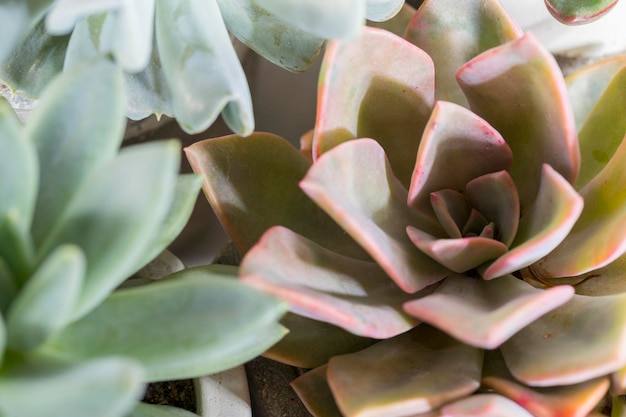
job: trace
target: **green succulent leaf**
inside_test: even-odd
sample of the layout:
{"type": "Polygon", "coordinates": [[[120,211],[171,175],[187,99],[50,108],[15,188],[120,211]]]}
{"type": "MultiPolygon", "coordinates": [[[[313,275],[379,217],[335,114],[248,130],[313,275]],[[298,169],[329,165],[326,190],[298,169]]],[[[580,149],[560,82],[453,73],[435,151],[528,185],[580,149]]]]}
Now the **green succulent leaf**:
{"type": "MultiPolygon", "coordinates": [[[[17,293],[18,289],[16,280],[11,271],[6,261],[0,256],[0,315],[5,314],[17,293]]],[[[0,352],[4,350],[0,345],[0,352]]]]}
{"type": "Polygon", "coordinates": [[[406,225],[411,225],[435,235],[441,233],[438,226],[433,219],[407,206],[407,191],[393,174],[383,149],[376,141],[369,139],[360,139],[343,143],[320,157],[300,184],[302,189],[318,204],[351,236],[364,247],[401,289],[409,293],[413,293],[444,278],[450,272],[416,248],[406,234],[406,225]],[[361,175],[362,167],[368,167],[368,175],[361,175]]]}
{"type": "Polygon", "coordinates": [[[140,267],[150,242],[154,239],[171,204],[179,163],[180,146],[176,141],[161,141],[124,148],[117,158],[104,165],[86,181],[63,214],[55,223],[55,228],[50,233],[40,252],[40,256],[44,256],[61,243],[72,242],[83,250],[87,258],[87,272],[79,301],[75,311],[75,318],[80,317],[97,305],[121,282],[140,267]]]}
{"type": "Polygon", "coordinates": [[[260,238],[265,231],[274,225],[282,225],[326,248],[357,259],[369,259],[363,250],[298,188],[298,184],[312,164],[287,141],[274,135],[265,133],[256,133],[247,138],[232,135],[198,142],[185,149],[188,158],[195,172],[202,175],[204,180],[203,187],[205,195],[231,238],[243,253],[249,250],[260,238]]]}
{"type": "Polygon", "coordinates": [[[356,260],[342,256],[321,247],[286,228],[277,226],[268,230],[242,261],[240,273],[242,281],[288,302],[292,312],[341,327],[357,335],[380,339],[394,336],[413,328],[417,323],[402,310],[403,303],[415,297],[399,289],[376,263],[356,260]]]}
{"type": "Polygon", "coordinates": [[[593,297],[576,295],[567,303],[555,309],[531,323],[504,343],[501,348],[506,364],[516,379],[528,385],[541,387],[576,384],[617,371],[626,365],[626,349],[624,345],[626,338],[626,311],[623,307],[626,300],[626,293],[617,295],[593,297]]]}
{"type": "Polygon", "coordinates": [[[327,372],[327,365],[325,365],[309,371],[294,380],[291,385],[309,412],[316,417],[343,417],[343,415],[337,406],[332,393],[328,384],[326,376],[327,372]]]}
{"type": "Polygon", "coordinates": [[[28,279],[35,266],[35,253],[33,244],[30,235],[20,229],[21,219],[20,215],[16,210],[12,210],[0,219],[0,259],[4,260],[15,283],[19,287],[28,279]]]}
{"type": "Polygon", "coordinates": [[[359,34],[366,17],[366,0],[312,0],[308,1],[298,0],[256,0],[257,5],[275,15],[282,20],[291,23],[305,31],[313,34],[322,38],[350,38],[359,34]]]}
{"type": "Polygon", "coordinates": [[[433,59],[435,68],[436,99],[450,101],[465,106],[467,101],[455,80],[455,73],[461,66],[474,57],[487,50],[520,37],[523,33],[518,26],[506,13],[498,1],[492,0],[477,2],[460,2],[456,0],[437,0],[435,1],[426,1],[418,10],[407,29],[405,36],[407,40],[425,51],[433,59]]]}
{"type": "MultiPolygon", "coordinates": [[[[40,96],[53,78],[62,70],[69,36],[52,36],[46,31],[44,21],[40,20],[28,33],[21,43],[15,48],[20,52],[9,55],[6,59],[1,59],[2,51],[0,51],[0,79],[12,89],[17,95],[29,98],[35,98],[40,96]]],[[[0,11],[0,19],[10,19],[4,11],[0,11]]],[[[10,46],[8,41],[3,39],[2,47],[10,46]]],[[[11,3],[20,4],[28,3],[26,1],[11,3]]],[[[44,2],[51,4],[52,0],[44,2]]],[[[0,5],[0,10],[6,6],[0,5]]],[[[2,22],[0,27],[6,27],[2,22]]]]}
{"type": "Polygon", "coordinates": [[[150,243],[142,262],[139,262],[139,266],[146,264],[158,256],[180,233],[187,223],[195,205],[202,184],[202,180],[200,176],[191,174],[178,175],[178,177],[169,211],[164,220],[161,224],[156,236],[150,243]]]}
{"type": "Polygon", "coordinates": [[[246,45],[273,63],[291,71],[300,72],[309,68],[317,57],[324,43],[324,38],[307,32],[287,21],[281,19],[260,6],[256,0],[217,0],[219,8],[225,23],[231,33],[246,45]]]}
{"type": "Polygon", "coordinates": [[[287,313],[280,322],[289,332],[286,336],[265,352],[263,356],[292,366],[309,369],[315,368],[327,363],[333,356],[356,352],[374,344],[376,340],[353,335],[345,330],[327,323],[307,318],[291,313],[287,313]]]}
{"type": "Polygon", "coordinates": [[[617,4],[617,0],[545,0],[546,6],[551,14],[559,21],[566,24],[584,24],[595,20],[601,17],[607,13],[617,4]]]}
{"type": "Polygon", "coordinates": [[[45,10],[54,0],[23,0],[21,1],[3,1],[0,5],[0,34],[3,41],[0,44],[0,61],[4,61],[40,18],[45,10]]]}
{"type": "Polygon", "coordinates": [[[496,260],[483,270],[480,274],[486,279],[491,279],[511,273],[538,261],[564,241],[576,223],[583,210],[583,199],[561,175],[548,165],[544,165],[539,189],[534,203],[520,219],[519,229],[509,251],[496,260]]]}
{"type": "Polygon", "coordinates": [[[45,20],[47,29],[54,35],[61,35],[68,34],[75,26],[79,18],[94,14],[107,13],[106,22],[117,35],[108,39],[101,36],[101,32],[92,32],[91,36],[95,38],[102,55],[113,53],[116,59],[123,69],[130,72],[141,71],[148,63],[151,52],[154,22],[155,0],[137,0],[129,2],[123,2],[112,0],[56,0],[47,14],[45,20]]]}
{"type": "Polygon", "coordinates": [[[366,16],[368,20],[375,21],[385,21],[390,19],[397,15],[404,6],[404,1],[400,0],[367,0],[366,3],[367,7],[366,12],[366,16]]]}
{"type": "Polygon", "coordinates": [[[78,247],[71,245],[65,245],[59,247],[46,258],[26,283],[14,300],[6,316],[8,341],[10,347],[18,351],[32,351],[40,346],[61,329],[70,321],[83,281],[86,267],[84,254],[78,247]]]}
{"type": "Polygon", "coordinates": [[[469,103],[471,109],[494,127],[508,143],[514,155],[512,168],[510,172],[516,184],[520,196],[522,216],[529,209],[537,195],[543,164],[549,164],[572,184],[579,172],[580,158],[573,116],[568,100],[565,83],[559,68],[554,59],[540,44],[532,34],[525,34],[522,38],[502,45],[482,54],[465,64],[456,75],[469,103]],[[542,88],[528,88],[529,85],[540,85],[542,88]]]}
{"type": "MultiPolygon", "coordinates": [[[[387,20],[379,21],[368,20],[366,25],[373,27],[387,30],[401,37],[403,36],[408,26],[416,11],[414,7],[405,2],[397,14],[393,17],[387,20]]],[[[387,0],[383,0],[384,3],[387,0]]]]}
{"type": "Polygon", "coordinates": [[[586,203],[580,217],[569,234],[556,249],[539,262],[537,267],[543,276],[550,277],[576,276],[597,269],[606,265],[623,255],[626,250],[626,241],[624,233],[624,228],[626,224],[626,196],[623,191],[623,185],[626,180],[626,173],[623,168],[626,161],[626,140],[623,140],[612,159],[600,173],[579,192],[586,203]],[[573,258],[570,254],[576,254],[573,258]]]}
{"type": "Polygon", "coordinates": [[[366,416],[383,417],[404,416],[427,412],[450,401],[472,393],[479,387],[483,354],[481,350],[462,344],[427,325],[419,325],[415,329],[393,338],[384,340],[369,348],[357,353],[333,357],[329,363],[327,373],[328,381],[338,406],[346,417],[366,416]]]}
{"type": "Polygon", "coordinates": [[[7,345],[7,338],[8,340],[6,326],[3,314],[0,314],[0,367],[2,366],[7,345]]]}
{"type": "Polygon", "coordinates": [[[494,394],[478,394],[462,399],[442,408],[442,415],[446,417],[498,417],[502,416],[513,417],[535,417],[522,407],[516,403],[504,397],[494,394]]]}
{"type": "MultiPolygon", "coordinates": [[[[14,111],[5,99],[0,98],[0,179],[0,220],[13,210],[19,213],[17,227],[22,233],[26,233],[29,229],[34,208],[38,184],[38,171],[36,150],[31,141],[25,135],[21,124],[14,111]]],[[[4,240],[1,233],[0,237],[4,240]]]]}
{"type": "Polygon", "coordinates": [[[543,417],[556,417],[560,416],[577,417],[587,417],[605,395],[609,386],[609,381],[608,377],[594,379],[573,385],[532,389],[508,379],[489,377],[483,379],[482,383],[521,405],[533,415],[543,417]]]}
{"type": "Polygon", "coordinates": [[[29,119],[25,131],[37,148],[39,159],[39,192],[31,231],[35,244],[40,245],[51,231],[78,191],[92,174],[114,158],[122,139],[125,123],[123,115],[124,103],[122,77],[121,72],[110,62],[101,59],[86,63],[65,72],[52,83],[41,98],[29,119]],[[98,79],[99,83],[94,83],[93,79],[98,79]]]}
{"type": "Polygon", "coordinates": [[[4,417],[100,417],[123,416],[130,411],[143,392],[143,370],[134,362],[126,359],[112,358],[100,358],[95,360],[78,364],[64,364],[44,359],[30,359],[26,362],[0,370],[0,411],[4,417]]]}
{"type": "MultiPolygon", "coordinates": [[[[566,78],[568,93],[576,121],[576,129],[579,132],[598,100],[617,72],[626,65],[626,56],[622,55],[602,60],[590,65],[584,67],[566,78]]],[[[583,161],[582,169],[585,169],[583,161]]],[[[586,158],[583,154],[582,159],[586,158]]]]}
{"type": "Polygon", "coordinates": [[[236,134],[247,135],[252,132],[254,124],[250,94],[246,78],[237,56],[233,48],[227,31],[221,16],[216,0],[156,0],[156,35],[162,67],[167,81],[172,91],[172,106],[177,120],[182,128],[190,133],[203,131],[210,126],[221,112],[225,122],[236,134]]]}
{"type": "Polygon", "coordinates": [[[611,394],[616,395],[622,395],[622,396],[626,394],[626,367],[624,367],[610,375],[610,390],[611,394]]]}
{"type": "Polygon", "coordinates": [[[559,286],[544,290],[539,290],[512,276],[506,276],[490,281],[458,275],[447,278],[432,294],[405,304],[405,310],[419,319],[436,327],[467,344],[486,349],[495,349],[515,333],[539,317],[569,301],[575,293],[571,286],[559,286]]]}
{"type": "MultiPolygon", "coordinates": [[[[416,161],[409,190],[408,204],[420,210],[431,212],[431,194],[440,190],[465,190],[466,186],[471,180],[487,174],[510,169],[513,157],[510,149],[499,133],[483,120],[466,109],[452,103],[440,101],[435,106],[423,134],[416,161]],[[454,167],[454,175],[450,175],[450,166],[454,167]]],[[[515,235],[516,225],[510,225],[503,240],[509,240],[509,235],[515,235]]],[[[514,211],[506,214],[509,219],[516,217],[514,211]]]]}
{"type": "Polygon", "coordinates": [[[409,185],[421,136],[434,104],[434,77],[432,61],[424,52],[389,32],[373,28],[364,28],[363,34],[352,41],[334,41],[329,43],[320,77],[318,112],[313,143],[313,153],[314,159],[340,143],[357,138],[372,138],[378,141],[386,151],[395,174],[405,187],[409,185]]]}
{"type": "Polygon", "coordinates": [[[591,181],[599,174],[614,156],[619,146],[623,141],[626,130],[626,116],[620,109],[626,101],[626,66],[624,66],[613,78],[590,113],[579,133],[579,140],[581,152],[581,172],[575,184],[577,189],[581,189],[591,181]]]}
{"type": "Polygon", "coordinates": [[[157,405],[142,403],[138,403],[133,411],[124,417],[198,417],[198,415],[180,408],[170,406],[162,405],[157,405]]]}
{"type": "Polygon", "coordinates": [[[240,283],[235,279],[237,268],[216,265],[185,270],[152,284],[117,291],[89,314],[67,328],[43,348],[58,356],[85,360],[106,355],[118,355],[134,359],[146,367],[146,381],[188,378],[222,371],[256,357],[281,338],[286,331],[277,322],[286,307],[277,300],[240,283]]]}

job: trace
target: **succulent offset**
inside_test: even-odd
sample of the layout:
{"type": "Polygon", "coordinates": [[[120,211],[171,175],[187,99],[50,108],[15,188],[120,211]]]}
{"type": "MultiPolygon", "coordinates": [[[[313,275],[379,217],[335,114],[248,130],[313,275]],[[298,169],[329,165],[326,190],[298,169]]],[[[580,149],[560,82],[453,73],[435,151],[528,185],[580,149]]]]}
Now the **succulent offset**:
{"type": "Polygon", "coordinates": [[[610,409],[616,417],[626,408],[626,298],[624,281],[626,242],[626,141],[626,56],[604,60],[564,79],[553,58],[530,33],[523,33],[495,1],[430,0],[420,6],[402,37],[380,29],[368,29],[356,40],[330,42],[321,68],[316,129],[302,137],[300,151],[283,139],[267,133],[210,139],[190,146],[186,152],[195,171],[204,175],[204,192],[232,239],[245,254],[240,271],[242,281],[289,301],[291,313],[283,322],[292,331],[266,355],[311,370],[294,382],[294,387],[315,416],[536,416],[598,416],[610,409]]]}
{"type": "Polygon", "coordinates": [[[153,114],[174,116],[185,131],[195,133],[205,130],[221,114],[233,132],[243,135],[250,134],[255,126],[248,84],[229,32],[251,48],[274,63],[293,71],[303,71],[309,67],[328,38],[356,36],[367,18],[378,21],[388,19],[400,10],[404,0],[348,0],[318,1],[286,0],[119,0],[105,2],[98,0],[25,0],[0,4],[0,33],[4,42],[0,46],[0,80],[25,97],[36,98],[53,75],[96,55],[113,55],[121,67],[127,71],[125,83],[128,94],[125,114],[134,121],[153,114]]]}
{"type": "Polygon", "coordinates": [[[122,74],[110,61],[98,60],[80,65],[53,80],[26,124],[22,125],[5,99],[0,100],[0,415],[7,417],[103,417],[196,416],[183,410],[137,403],[147,382],[194,377],[227,369],[254,357],[281,338],[285,330],[277,323],[284,310],[283,302],[237,282],[235,267],[211,266],[183,270],[155,282],[138,286],[119,288],[125,280],[162,252],[181,230],[190,215],[201,183],[195,175],[179,175],[180,145],[171,140],[127,147],[118,152],[125,124],[122,74]]]}

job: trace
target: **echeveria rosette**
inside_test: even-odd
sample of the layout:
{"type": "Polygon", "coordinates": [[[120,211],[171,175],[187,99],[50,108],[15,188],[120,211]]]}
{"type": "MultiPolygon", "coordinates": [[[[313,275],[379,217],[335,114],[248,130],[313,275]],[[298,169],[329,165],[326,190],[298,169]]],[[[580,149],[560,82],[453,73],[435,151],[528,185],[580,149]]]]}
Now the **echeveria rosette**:
{"type": "Polygon", "coordinates": [[[357,35],[367,19],[382,21],[392,18],[403,6],[403,0],[341,0],[337,1],[249,0],[137,0],[125,1],[27,0],[20,7],[12,2],[0,6],[1,25],[4,42],[0,48],[0,79],[20,95],[29,98],[39,97],[46,82],[58,72],[95,55],[113,56],[118,64],[126,71],[127,117],[136,120],[155,114],[175,117],[186,132],[195,133],[205,130],[221,114],[228,125],[236,134],[247,135],[253,131],[254,121],[249,88],[230,34],[272,62],[292,71],[304,71],[312,64],[328,38],[349,38],[357,35]]]}
{"type": "Polygon", "coordinates": [[[99,59],[75,66],[52,81],[26,124],[22,125],[6,100],[0,99],[0,303],[0,414],[7,417],[65,417],[100,416],[121,417],[155,415],[170,416],[196,415],[177,409],[171,411],[147,404],[134,411],[147,382],[195,377],[236,366],[254,357],[283,337],[284,329],[276,322],[286,308],[279,300],[236,282],[237,267],[211,266],[183,270],[148,285],[120,288],[123,282],[163,251],[183,228],[193,208],[201,183],[196,175],[179,175],[180,145],[172,139],[119,149],[125,122],[123,115],[124,98],[122,72],[107,60],[99,59]]]}
{"type": "Polygon", "coordinates": [[[624,120],[623,109],[624,71],[618,59],[600,63],[574,76],[566,84],[553,59],[530,34],[522,34],[496,2],[482,2],[468,13],[467,2],[430,0],[419,9],[406,32],[407,41],[383,31],[371,29],[353,41],[329,43],[320,80],[318,117],[314,131],[306,136],[301,154],[273,135],[255,134],[252,141],[234,137],[207,140],[186,150],[196,171],[205,174],[204,190],[227,230],[246,254],[239,271],[244,281],[289,301],[291,311],[305,317],[298,325],[308,326],[313,318],[347,330],[356,336],[337,336],[335,327],[323,355],[308,355],[312,341],[323,337],[319,327],[307,338],[306,329],[293,328],[298,337],[283,341],[267,355],[304,367],[322,365],[293,383],[309,409],[318,416],[490,416],[587,416],[610,388],[614,396],[626,392],[625,315],[622,276],[624,269],[624,229],[622,192],[624,120]],[[336,224],[370,254],[356,259],[336,224]],[[330,223],[303,198],[305,193],[337,223],[330,223]],[[250,154],[245,162],[232,156],[250,154]]]}
{"type": "Polygon", "coordinates": [[[563,23],[572,25],[577,24],[584,24],[600,18],[607,13],[617,4],[618,0],[545,0],[545,4],[550,13],[558,20],[563,23]]]}

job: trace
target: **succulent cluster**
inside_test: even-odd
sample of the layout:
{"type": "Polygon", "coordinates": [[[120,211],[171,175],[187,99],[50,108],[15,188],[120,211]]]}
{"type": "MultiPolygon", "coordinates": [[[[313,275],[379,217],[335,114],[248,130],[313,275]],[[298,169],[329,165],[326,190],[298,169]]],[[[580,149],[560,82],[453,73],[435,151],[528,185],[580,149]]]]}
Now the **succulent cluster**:
{"type": "Polygon", "coordinates": [[[49,80],[59,71],[70,68],[95,55],[112,55],[126,72],[125,85],[127,92],[126,115],[136,121],[152,114],[174,116],[185,131],[195,133],[205,130],[221,113],[225,121],[234,132],[243,135],[253,132],[254,122],[250,93],[244,72],[232,42],[231,34],[272,62],[292,71],[302,71],[308,68],[328,38],[356,36],[367,18],[378,21],[388,19],[400,10],[404,0],[341,0],[337,1],[267,0],[145,0],[119,1],[30,0],[0,4],[0,31],[3,41],[0,47],[0,79],[20,95],[32,98],[38,97],[49,80]]]}
{"type": "Polygon", "coordinates": [[[119,288],[124,281],[162,252],[187,222],[200,187],[200,179],[191,174],[179,175],[180,144],[170,140],[119,149],[125,123],[122,73],[108,60],[96,60],[77,66],[52,81],[26,125],[22,125],[7,102],[0,98],[0,297],[0,415],[7,417],[104,417],[195,416],[182,410],[139,404],[146,382],[194,377],[230,368],[254,357],[281,338],[285,330],[277,322],[285,307],[278,300],[237,282],[235,267],[212,266],[183,270],[150,284],[119,288]]]}
{"type": "Polygon", "coordinates": [[[194,170],[204,176],[204,193],[233,240],[245,254],[239,274],[243,281],[288,301],[291,312],[283,321],[291,332],[266,355],[290,364],[313,369],[294,382],[294,388],[315,416],[420,416],[427,417],[494,416],[597,416],[611,409],[616,417],[626,408],[626,284],[624,279],[626,243],[626,115],[624,111],[626,84],[626,56],[605,60],[564,79],[554,59],[530,33],[523,33],[496,1],[429,0],[416,11],[402,37],[381,29],[368,28],[356,39],[329,42],[320,77],[316,129],[303,136],[299,150],[282,138],[263,132],[244,138],[235,135],[199,142],[186,149],[194,170]]]}

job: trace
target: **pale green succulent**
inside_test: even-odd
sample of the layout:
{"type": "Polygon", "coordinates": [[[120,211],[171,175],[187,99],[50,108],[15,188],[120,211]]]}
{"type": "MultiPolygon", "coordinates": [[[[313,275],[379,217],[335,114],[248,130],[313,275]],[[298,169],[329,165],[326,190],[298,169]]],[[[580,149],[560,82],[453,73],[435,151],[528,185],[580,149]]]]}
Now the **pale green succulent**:
{"type": "Polygon", "coordinates": [[[250,134],[255,126],[248,84],[228,31],[251,48],[274,63],[292,71],[303,71],[309,67],[328,38],[347,38],[355,36],[363,26],[366,18],[378,21],[388,19],[400,10],[404,0],[126,0],[25,0],[0,3],[0,79],[22,96],[36,98],[53,75],[97,54],[112,54],[121,67],[127,71],[125,83],[128,94],[125,114],[134,121],[153,114],[174,116],[185,131],[195,133],[205,130],[221,112],[225,121],[234,132],[243,135],[250,134]]]}
{"type": "Polygon", "coordinates": [[[320,77],[315,131],[303,137],[300,151],[279,137],[265,133],[209,139],[186,149],[195,171],[204,175],[205,194],[235,243],[245,252],[240,271],[242,281],[289,301],[291,313],[283,322],[292,332],[266,355],[310,370],[293,385],[313,415],[360,417],[510,417],[600,416],[612,406],[611,416],[622,416],[626,391],[626,117],[626,56],[605,60],[564,79],[555,61],[531,33],[523,33],[496,1],[428,0],[419,8],[401,37],[379,29],[367,29],[357,40],[329,42],[320,77]]]}
{"type": "Polygon", "coordinates": [[[187,222],[201,184],[195,175],[178,175],[181,154],[178,142],[170,140],[128,147],[118,151],[124,128],[123,74],[110,62],[101,59],[76,66],[51,82],[25,126],[21,124],[6,100],[0,98],[0,414],[4,417],[193,416],[192,412],[137,403],[147,382],[193,377],[230,368],[254,357],[281,338],[285,330],[276,322],[283,312],[282,302],[234,281],[235,267],[211,266],[184,270],[148,285],[119,289],[120,284],[165,249],[187,222]]]}
{"type": "Polygon", "coordinates": [[[551,14],[558,20],[566,24],[584,24],[600,18],[610,11],[616,5],[619,0],[545,0],[545,4],[551,14]]]}

